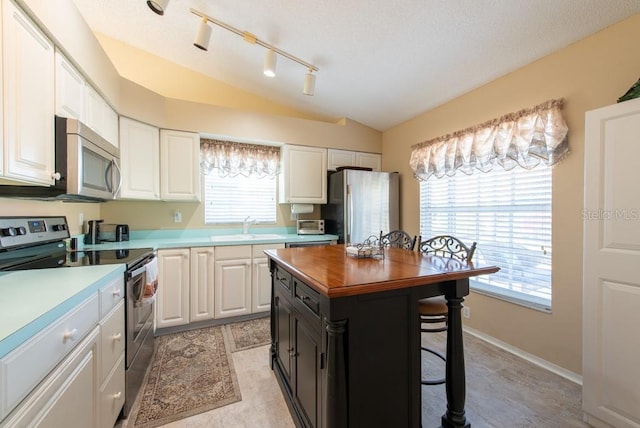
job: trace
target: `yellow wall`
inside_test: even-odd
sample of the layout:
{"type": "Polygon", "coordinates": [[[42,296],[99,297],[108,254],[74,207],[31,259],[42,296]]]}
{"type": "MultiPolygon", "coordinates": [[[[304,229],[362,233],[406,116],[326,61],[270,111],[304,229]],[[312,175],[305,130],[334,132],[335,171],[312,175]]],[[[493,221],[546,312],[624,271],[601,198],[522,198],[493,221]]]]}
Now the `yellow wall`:
{"type": "Polygon", "coordinates": [[[71,203],[59,201],[45,201],[23,200],[0,198],[0,215],[5,216],[66,216],[71,236],[85,233],[79,223],[79,217],[81,213],[85,220],[96,219],[100,219],[100,204],[92,203],[71,203]]]}
{"type": "Polygon", "coordinates": [[[472,310],[468,325],[510,344],[576,373],[582,373],[582,232],[584,115],[586,111],[613,103],[640,77],[640,57],[637,53],[637,42],[640,38],[640,14],[631,18],[533,63],[391,129],[383,133],[383,169],[400,171],[403,176],[401,225],[412,233],[419,233],[419,183],[414,180],[408,163],[412,145],[442,135],[458,130],[534,105],[551,98],[565,98],[564,115],[569,127],[569,142],[572,153],[554,168],[552,207],[553,220],[552,313],[547,314],[474,293],[465,302],[472,310]]]}

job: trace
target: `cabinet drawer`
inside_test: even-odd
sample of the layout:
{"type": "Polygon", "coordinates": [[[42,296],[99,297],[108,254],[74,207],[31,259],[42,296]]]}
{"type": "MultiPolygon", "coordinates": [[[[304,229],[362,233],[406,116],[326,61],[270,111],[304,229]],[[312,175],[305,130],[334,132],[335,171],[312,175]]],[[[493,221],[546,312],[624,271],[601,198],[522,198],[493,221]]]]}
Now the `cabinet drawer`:
{"type": "Polygon", "coordinates": [[[288,297],[290,297],[291,291],[291,286],[292,278],[290,274],[286,271],[280,268],[276,268],[274,273],[275,277],[275,285],[284,288],[288,293],[288,297]]]}
{"type": "Polygon", "coordinates": [[[0,362],[0,420],[23,399],[79,342],[98,322],[99,307],[98,298],[98,292],[93,295],[52,325],[43,330],[3,358],[0,362]]]}
{"type": "Polygon", "coordinates": [[[124,277],[122,276],[116,279],[106,286],[100,289],[99,293],[100,303],[100,318],[104,318],[124,297],[124,277]]]}
{"type": "MultiPolygon", "coordinates": [[[[109,375],[105,384],[100,390],[99,399],[99,427],[108,428],[113,427],[124,404],[125,398],[125,378],[124,353],[122,353],[117,363],[113,368],[113,370],[109,375]]],[[[130,398],[134,400],[135,396],[130,398]]]]}
{"type": "Polygon", "coordinates": [[[263,258],[267,256],[264,253],[265,250],[274,249],[278,249],[285,248],[285,244],[281,243],[275,243],[271,244],[257,244],[252,246],[252,257],[255,258],[263,258]]]}
{"type": "Polygon", "coordinates": [[[100,385],[105,380],[115,363],[124,351],[125,339],[124,325],[125,321],[124,316],[124,300],[121,301],[111,314],[108,315],[105,319],[100,322],[101,327],[100,331],[101,339],[101,360],[100,385]]]}
{"type": "Polygon", "coordinates": [[[320,319],[320,301],[319,294],[303,283],[294,278],[293,280],[294,288],[294,302],[298,308],[302,311],[303,315],[312,314],[315,319],[320,319]]]}
{"type": "Polygon", "coordinates": [[[216,260],[235,259],[251,259],[251,245],[239,245],[237,246],[222,246],[216,247],[215,254],[216,260]]]}

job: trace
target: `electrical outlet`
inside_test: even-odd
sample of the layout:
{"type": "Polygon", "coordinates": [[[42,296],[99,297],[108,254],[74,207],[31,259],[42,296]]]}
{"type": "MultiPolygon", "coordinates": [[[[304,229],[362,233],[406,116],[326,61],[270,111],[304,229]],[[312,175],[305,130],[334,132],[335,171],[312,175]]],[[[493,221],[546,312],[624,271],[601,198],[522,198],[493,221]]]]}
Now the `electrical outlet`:
{"type": "Polygon", "coordinates": [[[79,213],[79,218],[78,216],[80,230],[82,231],[83,230],[84,222],[84,213],[79,213]]]}
{"type": "Polygon", "coordinates": [[[463,317],[469,319],[470,317],[470,307],[466,306],[464,306],[463,305],[462,312],[463,317]]]}
{"type": "Polygon", "coordinates": [[[174,214],[174,223],[181,223],[182,221],[182,216],[180,211],[175,211],[174,214]]]}

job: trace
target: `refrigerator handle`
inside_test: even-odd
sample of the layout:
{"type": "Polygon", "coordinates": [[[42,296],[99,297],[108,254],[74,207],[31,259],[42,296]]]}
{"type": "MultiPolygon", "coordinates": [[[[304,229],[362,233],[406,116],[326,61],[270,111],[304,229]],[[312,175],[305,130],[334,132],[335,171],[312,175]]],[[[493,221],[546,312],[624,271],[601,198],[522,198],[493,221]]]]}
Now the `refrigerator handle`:
{"type": "Polygon", "coordinates": [[[345,243],[347,244],[351,243],[351,236],[353,229],[353,223],[352,225],[353,217],[353,205],[351,189],[351,185],[347,185],[347,195],[346,220],[345,243]]]}

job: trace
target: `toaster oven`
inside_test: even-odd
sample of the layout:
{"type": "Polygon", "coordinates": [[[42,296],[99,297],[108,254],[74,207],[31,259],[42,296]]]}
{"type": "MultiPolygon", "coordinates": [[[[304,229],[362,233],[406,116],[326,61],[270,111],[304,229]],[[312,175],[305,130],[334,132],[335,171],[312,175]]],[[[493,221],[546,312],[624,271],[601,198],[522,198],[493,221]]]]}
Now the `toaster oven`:
{"type": "Polygon", "coordinates": [[[324,234],[324,220],[297,220],[297,234],[302,235],[313,235],[324,234]]]}

